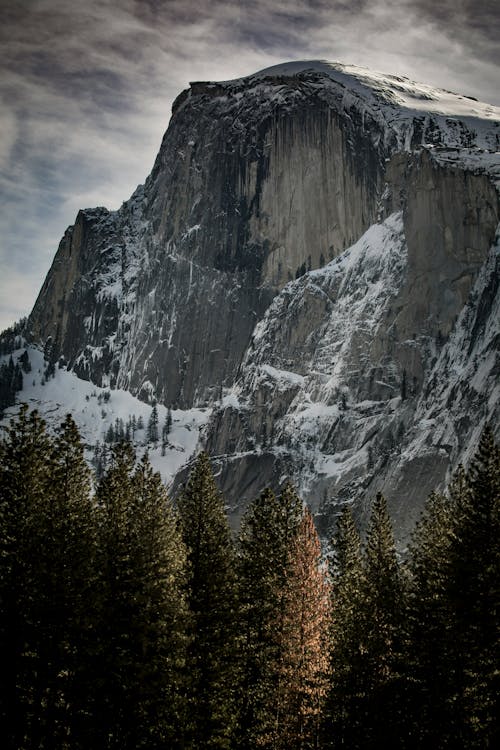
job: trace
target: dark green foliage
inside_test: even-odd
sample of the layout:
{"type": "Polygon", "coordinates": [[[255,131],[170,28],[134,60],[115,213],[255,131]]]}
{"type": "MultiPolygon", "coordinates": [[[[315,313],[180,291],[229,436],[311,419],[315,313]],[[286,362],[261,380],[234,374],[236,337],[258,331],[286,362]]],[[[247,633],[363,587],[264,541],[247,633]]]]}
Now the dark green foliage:
{"type": "Polygon", "coordinates": [[[452,722],[451,707],[444,697],[453,691],[454,676],[449,669],[452,645],[449,631],[452,619],[449,603],[445,594],[445,582],[450,576],[450,548],[453,513],[451,501],[447,495],[432,493],[416,529],[410,553],[409,565],[411,576],[411,583],[409,595],[409,638],[407,659],[408,687],[409,692],[407,709],[411,728],[412,742],[409,746],[418,748],[427,743],[436,741],[436,728],[450,727],[452,722]]]}
{"type": "Polygon", "coordinates": [[[100,519],[99,530],[100,561],[103,573],[101,588],[101,616],[98,624],[100,657],[96,675],[95,726],[98,732],[94,742],[100,748],[153,748],[181,746],[184,715],[184,672],[186,652],[187,609],[184,592],[185,551],[178,532],[175,518],[158,475],[153,472],[146,456],[135,469],[135,457],[130,444],[122,443],[114,448],[110,466],[100,483],[97,494],[100,519]]]}
{"type": "Polygon", "coordinates": [[[0,332],[0,355],[10,354],[25,345],[25,341],[23,337],[26,328],[27,318],[22,318],[10,327],[0,332]]]}
{"type": "Polygon", "coordinates": [[[405,683],[402,678],[403,658],[404,587],[396,556],[392,531],[384,497],[379,494],[374,502],[364,550],[361,554],[359,537],[349,510],[343,510],[334,541],[333,574],[332,682],[325,729],[326,745],[333,748],[345,746],[357,748],[401,747],[406,730],[406,721],[401,711],[405,683]]]}
{"type": "Polygon", "coordinates": [[[162,455],[165,455],[167,444],[168,446],[168,437],[171,431],[172,427],[172,412],[170,406],[167,411],[167,416],[166,414],[165,422],[162,429],[162,455]]]}
{"type": "Polygon", "coordinates": [[[1,719],[7,748],[22,748],[27,746],[23,737],[39,725],[39,704],[38,655],[37,650],[40,610],[44,608],[46,599],[43,582],[44,571],[39,570],[39,543],[44,524],[38,520],[44,518],[51,484],[50,458],[50,444],[46,435],[44,423],[35,411],[28,415],[27,407],[23,407],[17,422],[12,421],[0,449],[0,481],[1,491],[0,506],[1,542],[0,559],[0,603],[2,615],[0,630],[0,641],[2,673],[1,719]]]}
{"type": "Polygon", "coordinates": [[[75,424],[69,417],[54,442],[47,437],[44,424],[35,412],[29,414],[23,406],[18,421],[12,423],[1,449],[2,524],[2,640],[3,664],[8,664],[4,676],[6,714],[11,725],[8,737],[12,747],[69,747],[71,735],[85,706],[85,665],[87,661],[91,606],[88,594],[95,580],[93,531],[89,472],[83,460],[83,451],[75,424]]]}
{"type": "Polygon", "coordinates": [[[402,666],[404,637],[403,630],[405,609],[403,580],[396,556],[393,532],[384,497],[378,494],[373,506],[364,555],[363,603],[365,618],[365,629],[363,645],[366,683],[365,704],[365,747],[400,746],[404,732],[405,717],[400,714],[403,693],[402,666]]]}
{"type": "Polygon", "coordinates": [[[20,356],[18,361],[19,361],[22,371],[27,374],[27,373],[31,372],[31,364],[29,358],[28,352],[26,349],[21,356],[20,356]]]}
{"type": "Polygon", "coordinates": [[[0,445],[0,653],[2,664],[0,715],[3,747],[21,750],[32,748],[181,748],[185,715],[187,626],[189,617],[185,597],[185,552],[174,515],[158,475],[154,474],[146,457],[137,468],[129,445],[115,448],[111,467],[100,484],[97,505],[91,494],[91,478],[83,456],[83,448],[74,422],[69,416],[54,439],[49,437],[39,416],[23,407],[0,445]]]}
{"type": "Polygon", "coordinates": [[[188,638],[189,615],[185,592],[186,576],[186,550],[181,537],[175,513],[167,498],[158,473],[154,473],[148,459],[144,457],[135,472],[133,479],[135,495],[134,521],[136,541],[132,551],[139,587],[137,594],[142,622],[140,637],[140,662],[138,666],[137,683],[140,691],[137,699],[140,703],[141,722],[144,732],[136,742],[135,747],[182,747],[186,707],[186,661],[188,638]]]}
{"type": "Polygon", "coordinates": [[[192,748],[231,748],[236,718],[235,689],[238,681],[235,553],[222,496],[217,489],[207,455],[203,453],[197,459],[186,486],[178,499],[178,506],[183,537],[188,553],[188,587],[189,603],[193,618],[192,642],[190,647],[189,670],[191,675],[188,737],[192,748]]]}
{"type": "Polygon", "coordinates": [[[481,438],[477,452],[468,472],[468,491],[460,494],[457,504],[456,524],[450,547],[450,560],[452,572],[450,587],[450,598],[457,618],[452,636],[463,657],[460,662],[463,678],[458,681],[462,686],[462,700],[466,720],[463,736],[471,747],[493,747],[500,742],[499,718],[500,714],[500,525],[500,449],[494,442],[492,431],[486,428],[481,438]]]}
{"type": "Polygon", "coordinates": [[[12,356],[10,356],[7,364],[4,363],[0,365],[0,417],[6,408],[15,404],[16,397],[16,393],[22,390],[23,384],[22,370],[19,364],[14,362],[12,356]]]}
{"type": "Polygon", "coordinates": [[[289,484],[277,498],[271,490],[266,490],[249,507],[242,523],[239,540],[238,566],[240,586],[240,599],[242,626],[242,698],[240,710],[240,744],[241,748],[273,747],[279,711],[279,684],[282,679],[281,664],[283,650],[285,593],[290,549],[297,532],[302,515],[302,502],[289,484]]]}
{"type": "Polygon", "coordinates": [[[332,634],[331,641],[332,677],[325,719],[325,747],[353,744],[355,739],[362,734],[361,708],[364,691],[364,629],[365,625],[363,596],[365,583],[360,537],[354,522],[350,508],[346,506],[338,520],[337,529],[332,544],[333,553],[331,562],[332,580],[332,634]]]}
{"type": "Polygon", "coordinates": [[[158,410],[156,404],[154,404],[152,410],[148,423],[147,432],[147,441],[156,445],[158,441],[158,410]]]}
{"type": "MultiPolygon", "coordinates": [[[[102,476],[95,497],[76,424],[68,417],[55,436],[49,436],[39,415],[23,406],[0,442],[0,739],[7,750],[227,749],[305,750],[309,748],[491,748],[499,746],[500,454],[490,430],[485,431],[468,473],[460,468],[446,494],[433,494],[417,527],[405,567],[398,563],[384,497],[376,496],[364,548],[349,509],[342,511],[333,543],[330,606],[318,539],[311,516],[289,484],[278,498],[268,489],[247,508],[235,553],[221,494],[217,491],[207,455],[201,454],[178,501],[179,518],[145,455],[138,466],[129,443],[114,444],[109,461],[99,446],[93,459],[102,476]],[[329,691],[320,740],[318,727],[325,691],[329,691]],[[330,646],[324,643],[324,629],[330,621],[330,646]]],[[[112,434],[134,430],[133,422],[115,423],[112,434]]]]}
{"type": "Polygon", "coordinates": [[[482,435],[477,453],[467,474],[460,468],[449,489],[449,499],[432,496],[416,535],[410,565],[412,576],[412,639],[418,684],[414,703],[421,709],[415,719],[416,732],[437,748],[453,747],[484,748],[497,746],[499,739],[498,725],[500,685],[498,670],[500,647],[498,614],[500,610],[500,454],[489,428],[482,435]]]}

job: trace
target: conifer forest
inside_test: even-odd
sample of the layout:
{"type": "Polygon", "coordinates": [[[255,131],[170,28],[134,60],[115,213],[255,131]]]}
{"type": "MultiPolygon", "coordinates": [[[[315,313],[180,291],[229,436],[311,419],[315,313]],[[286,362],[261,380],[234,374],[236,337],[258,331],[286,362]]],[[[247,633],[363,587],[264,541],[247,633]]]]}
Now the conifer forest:
{"type": "Polygon", "coordinates": [[[237,535],[229,529],[226,502],[217,488],[207,454],[200,454],[178,496],[172,502],[146,456],[137,458],[127,440],[113,444],[111,458],[98,479],[89,471],[77,425],[69,415],[55,435],[49,432],[37,412],[24,407],[5,430],[0,445],[0,551],[1,745],[8,750],[259,750],[326,750],[368,748],[499,748],[500,684],[500,451],[489,428],[484,431],[470,467],[459,469],[445,493],[432,493],[407,551],[397,553],[384,496],[373,497],[369,525],[361,534],[348,504],[342,509],[331,537],[321,545],[312,515],[289,483],[276,492],[268,488],[248,506],[237,535]]]}

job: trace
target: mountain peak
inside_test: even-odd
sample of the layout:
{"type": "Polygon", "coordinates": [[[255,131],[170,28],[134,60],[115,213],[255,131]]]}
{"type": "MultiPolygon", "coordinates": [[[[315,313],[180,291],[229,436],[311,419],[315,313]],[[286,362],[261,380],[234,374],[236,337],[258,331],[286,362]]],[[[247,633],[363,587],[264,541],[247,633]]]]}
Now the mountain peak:
{"type": "MultiPolygon", "coordinates": [[[[129,201],[114,213],[100,209],[82,212],[64,237],[27,325],[27,338],[45,349],[50,374],[58,363],[93,385],[188,414],[194,409],[213,414],[193,441],[178,442],[186,460],[198,439],[218,463],[223,488],[239,499],[236,516],[251,497],[288,475],[327,524],[335,517],[338,502],[353,502],[362,516],[364,499],[381,490],[387,496],[401,539],[410,528],[428,491],[444,483],[448,471],[463,461],[485,422],[498,423],[499,404],[497,379],[498,303],[499,151],[500,117],[499,109],[401,77],[326,61],[299,61],[276,66],[233,81],[195,83],[179,96],[152,173],[129,201]]],[[[109,429],[103,407],[102,430],[109,429]]]]}
{"type": "Polygon", "coordinates": [[[425,84],[416,82],[405,76],[388,74],[372,70],[365,67],[322,60],[307,60],[282,63],[264,69],[243,79],[235,79],[234,83],[243,80],[256,80],[273,77],[301,77],[313,75],[319,75],[356,93],[366,99],[374,95],[388,104],[413,110],[437,113],[460,117],[476,117],[489,120],[500,120],[500,108],[489,104],[480,102],[475,98],[455,93],[425,84]]]}

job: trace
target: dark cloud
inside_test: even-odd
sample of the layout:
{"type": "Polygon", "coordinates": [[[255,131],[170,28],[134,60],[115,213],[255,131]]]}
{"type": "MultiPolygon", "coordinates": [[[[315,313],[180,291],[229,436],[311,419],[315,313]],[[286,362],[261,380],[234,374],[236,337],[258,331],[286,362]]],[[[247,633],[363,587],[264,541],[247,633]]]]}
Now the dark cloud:
{"type": "Polygon", "coordinates": [[[470,54],[472,60],[476,59],[491,62],[500,63],[500,46],[498,42],[500,27],[500,11],[498,0],[438,0],[416,0],[414,7],[414,13],[421,23],[425,22],[429,24],[433,31],[438,31],[452,41],[459,42],[470,54]]]}
{"type": "Polygon", "coordinates": [[[80,4],[62,0],[1,0],[0,143],[0,263],[2,268],[0,326],[29,310],[66,225],[72,221],[79,207],[94,205],[118,206],[147,175],[168,122],[171,101],[192,80],[221,80],[245,75],[284,60],[321,58],[343,61],[408,76],[498,103],[498,2],[463,0],[350,0],[150,0],[86,0],[80,4]]]}

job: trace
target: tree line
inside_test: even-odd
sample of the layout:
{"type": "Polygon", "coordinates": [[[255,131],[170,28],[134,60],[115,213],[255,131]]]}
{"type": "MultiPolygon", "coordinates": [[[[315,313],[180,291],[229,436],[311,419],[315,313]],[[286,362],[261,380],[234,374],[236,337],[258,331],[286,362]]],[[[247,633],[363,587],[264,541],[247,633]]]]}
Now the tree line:
{"type": "Polygon", "coordinates": [[[174,505],[146,456],[138,461],[127,441],[113,446],[111,460],[95,485],[74,420],[68,416],[56,435],[50,435],[38,413],[23,407],[0,442],[0,639],[1,677],[0,712],[2,746],[11,750],[72,749],[159,749],[291,750],[351,748],[485,748],[498,746],[500,675],[498,615],[500,552],[500,452],[489,429],[484,432],[469,471],[459,469],[446,494],[431,495],[404,560],[398,558],[384,497],[374,499],[369,527],[363,541],[347,505],[340,514],[327,565],[311,515],[289,483],[278,494],[267,488],[247,509],[236,540],[229,529],[224,499],[217,488],[208,457],[201,453],[174,505]]]}

